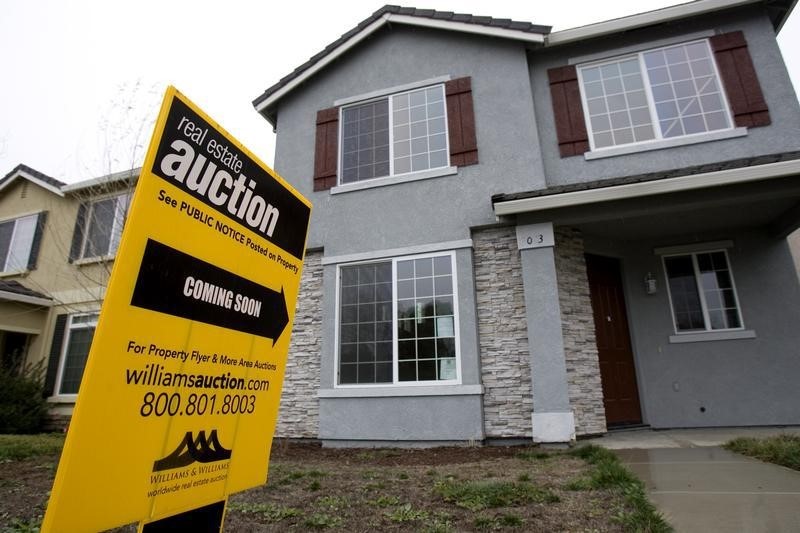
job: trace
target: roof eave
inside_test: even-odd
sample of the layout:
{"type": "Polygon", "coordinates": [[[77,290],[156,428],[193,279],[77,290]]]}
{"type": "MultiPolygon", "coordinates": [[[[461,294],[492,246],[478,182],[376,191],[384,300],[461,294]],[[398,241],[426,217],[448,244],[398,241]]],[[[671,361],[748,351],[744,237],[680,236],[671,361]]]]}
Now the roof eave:
{"type": "Polygon", "coordinates": [[[142,168],[136,168],[114,173],[104,176],[78,182],[64,186],[61,190],[65,193],[70,193],[101,186],[111,185],[128,180],[136,181],[142,168]]]}
{"type": "Polygon", "coordinates": [[[755,166],[744,167],[644,182],[621,185],[509,200],[501,200],[492,202],[496,216],[513,215],[618,200],[663,194],[756,181],[780,178],[800,174],[800,159],[784,161],[755,166]]]}
{"type": "MultiPolygon", "coordinates": [[[[701,15],[726,9],[764,2],[761,0],[697,0],[695,1],[597,23],[550,33],[546,38],[545,46],[549,47],[562,45],[595,38],[643,27],[701,15]]],[[[786,14],[776,27],[780,27],[788,16],[795,2],[792,2],[792,6],[787,10],[786,14]]]]}
{"type": "Polygon", "coordinates": [[[0,191],[6,188],[18,178],[23,178],[63,198],[64,194],[59,187],[57,187],[40,179],[23,169],[14,171],[16,172],[9,178],[0,183],[0,191]]]}

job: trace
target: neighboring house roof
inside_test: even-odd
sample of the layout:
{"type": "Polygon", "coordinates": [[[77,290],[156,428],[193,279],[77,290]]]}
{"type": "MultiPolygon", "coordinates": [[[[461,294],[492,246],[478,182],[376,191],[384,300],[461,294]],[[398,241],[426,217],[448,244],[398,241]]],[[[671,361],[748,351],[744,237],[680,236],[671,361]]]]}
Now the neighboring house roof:
{"type": "Polygon", "coordinates": [[[536,25],[529,22],[497,18],[390,5],[384,6],[270,87],[253,101],[254,108],[275,126],[276,115],[273,107],[281,98],[374,32],[388,23],[414,25],[521,40],[548,46],[554,46],[597,37],[721,10],[759,3],[764,3],[775,28],[779,31],[798,0],[696,0],[687,3],[558,32],[550,33],[551,26],[536,25]]]}
{"type": "Polygon", "coordinates": [[[75,192],[100,186],[106,186],[127,181],[135,182],[138,178],[141,170],[141,167],[131,169],[118,172],[95,178],[82,181],[67,185],[63,185],[61,190],[66,193],[69,192],[75,192]]]}
{"type": "Polygon", "coordinates": [[[493,195],[492,200],[497,215],[504,215],[605,201],[687,190],[788,176],[800,173],[800,150],[746,158],[650,173],[557,186],[519,193],[493,195]]]}
{"type": "Polygon", "coordinates": [[[0,191],[7,187],[19,178],[25,179],[60,196],[63,196],[61,189],[65,184],[58,180],[48,176],[34,169],[23,164],[20,164],[4,176],[0,181],[0,191]]]}
{"type": "Polygon", "coordinates": [[[388,23],[427,27],[513,39],[541,44],[551,28],[522,21],[448,12],[391,5],[385,5],[355,27],[330,44],[271,87],[253,101],[253,106],[274,124],[274,117],[268,114],[267,108],[276,102],[284,95],[365,38],[388,23]]]}
{"type": "Polygon", "coordinates": [[[0,300],[14,301],[44,306],[50,306],[53,302],[52,298],[42,293],[29,289],[17,281],[11,280],[0,280],[0,300]]]}

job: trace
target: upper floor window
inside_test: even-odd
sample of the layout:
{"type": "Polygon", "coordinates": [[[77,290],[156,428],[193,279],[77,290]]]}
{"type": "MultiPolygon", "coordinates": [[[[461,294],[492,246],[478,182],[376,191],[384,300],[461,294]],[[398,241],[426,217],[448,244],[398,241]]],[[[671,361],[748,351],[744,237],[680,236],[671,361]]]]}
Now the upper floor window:
{"type": "Polygon", "coordinates": [[[578,71],[591,148],[596,149],[684,136],[733,128],[731,118],[708,41],[701,40],[643,52],[609,61],[581,66],[578,71]]]}
{"type": "Polygon", "coordinates": [[[339,297],[339,377],[338,384],[388,384],[430,382],[454,382],[458,379],[457,360],[458,327],[455,290],[454,253],[446,253],[402,258],[372,263],[342,266],[340,270],[339,297]]]}
{"type": "Polygon", "coordinates": [[[85,258],[93,258],[113,256],[118,248],[124,223],[131,197],[130,192],[119,195],[94,201],[89,204],[86,216],[86,223],[80,257],[85,258]]]}
{"type": "Polygon", "coordinates": [[[725,250],[669,256],[663,257],[676,332],[697,332],[721,330],[741,329],[743,326],[733,279],[725,250]]]}
{"type": "Polygon", "coordinates": [[[346,184],[381,177],[392,176],[449,166],[444,86],[437,85],[393,95],[342,108],[341,113],[341,143],[340,184],[346,184]]]}
{"type": "Polygon", "coordinates": [[[2,272],[13,272],[27,270],[37,227],[38,214],[7,221],[0,223],[0,265],[2,265],[2,272]]]}

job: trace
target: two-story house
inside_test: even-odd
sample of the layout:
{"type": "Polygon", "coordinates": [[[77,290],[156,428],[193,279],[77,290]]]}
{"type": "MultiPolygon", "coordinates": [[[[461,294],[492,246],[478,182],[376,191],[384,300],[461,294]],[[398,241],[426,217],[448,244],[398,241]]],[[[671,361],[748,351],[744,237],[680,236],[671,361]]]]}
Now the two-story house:
{"type": "Polygon", "coordinates": [[[279,436],[320,438],[326,445],[464,442],[523,438],[543,442],[563,442],[616,427],[642,424],[657,428],[800,424],[800,285],[785,237],[800,224],[800,108],[775,39],[795,2],[777,0],[702,0],[565,31],[506,19],[385,6],[261,94],[253,104],[277,132],[275,169],[313,202],[314,208],[278,430],[279,436]]]}
{"type": "Polygon", "coordinates": [[[24,165],[19,165],[0,180],[0,259],[2,263],[0,274],[0,351],[4,367],[9,368],[40,364],[44,373],[45,393],[51,405],[51,428],[63,426],[71,414],[77,393],[130,200],[130,195],[137,173],[128,171],[68,185],[24,165]]]}

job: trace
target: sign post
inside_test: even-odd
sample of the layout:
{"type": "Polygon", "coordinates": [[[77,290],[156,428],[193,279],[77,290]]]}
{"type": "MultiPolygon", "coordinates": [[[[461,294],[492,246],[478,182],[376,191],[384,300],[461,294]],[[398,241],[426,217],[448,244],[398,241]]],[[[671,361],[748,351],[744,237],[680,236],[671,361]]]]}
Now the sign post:
{"type": "Polygon", "coordinates": [[[41,531],[98,531],[133,522],[151,523],[195,509],[220,509],[229,494],[265,483],[299,285],[311,204],[173,87],[168,88],[138,183],[98,323],[41,531]]]}

